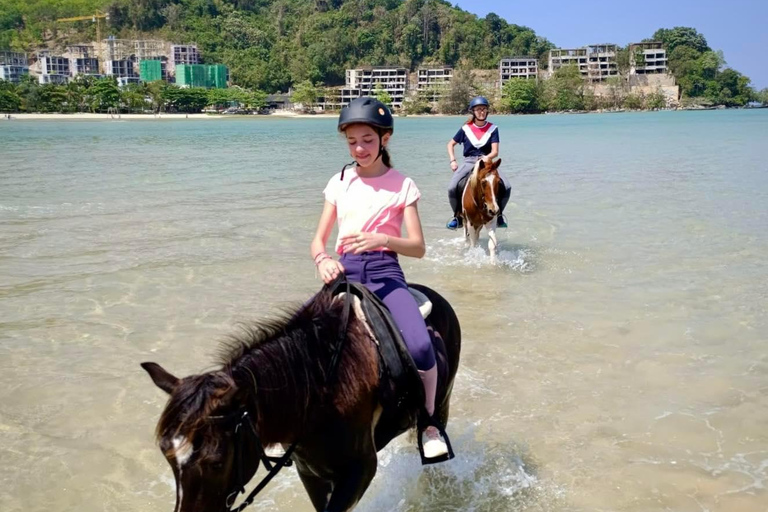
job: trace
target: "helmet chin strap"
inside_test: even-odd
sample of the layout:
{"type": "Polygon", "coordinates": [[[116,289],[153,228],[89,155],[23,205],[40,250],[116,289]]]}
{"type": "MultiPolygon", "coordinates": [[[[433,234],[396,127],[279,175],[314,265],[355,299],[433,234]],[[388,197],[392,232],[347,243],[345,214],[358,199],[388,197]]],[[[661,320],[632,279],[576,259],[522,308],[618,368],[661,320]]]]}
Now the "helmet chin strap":
{"type": "MultiPolygon", "coordinates": [[[[379,132],[379,151],[374,163],[382,156],[385,149],[383,145],[383,139],[381,134],[379,132]]],[[[343,181],[345,169],[349,166],[355,164],[359,166],[359,164],[355,159],[349,163],[344,165],[341,170],[340,181],[343,181]]]]}

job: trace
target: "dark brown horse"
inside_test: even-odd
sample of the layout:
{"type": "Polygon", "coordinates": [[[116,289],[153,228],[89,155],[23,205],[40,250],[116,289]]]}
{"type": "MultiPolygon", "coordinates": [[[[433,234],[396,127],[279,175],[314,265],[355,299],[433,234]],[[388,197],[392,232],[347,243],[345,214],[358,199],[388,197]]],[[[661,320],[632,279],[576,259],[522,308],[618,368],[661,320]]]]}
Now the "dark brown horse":
{"type": "MultiPolygon", "coordinates": [[[[343,301],[333,297],[326,287],[315,298],[295,312],[279,320],[252,325],[230,339],[219,370],[178,379],[155,363],[142,363],[156,385],[171,396],[155,430],[161,450],[173,469],[177,492],[175,512],[227,512],[264,460],[264,448],[279,444],[288,449],[284,459],[291,458],[316,511],[339,512],[351,510],[358,503],[377,471],[377,452],[404,429],[394,432],[383,425],[388,410],[382,408],[378,351],[367,328],[352,309],[346,322],[343,301]],[[345,324],[346,340],[334,367],[332,344],[345,324]]],[[[453,382],[458,367],[460,348],[460,325],[449,303],[430,288],[413,285],[432,301],[432,311],[427,320],[438,346],[439,378],[435,417],[446,425],[453,382]]],[[[251,494],[240,507],[252,500],[251,494]]]]}
{"type": "Polygon", "coordinates": [[[500,158],[487,165],[483,159],[478,159],[464,189],[462,197],[462,212],[465,237],[470,247],[478,246],[480,230],[485,226],[489,236],[489,242],[488,247],[491,261],[495,264],[498,245],[495,232],[497,216],[499,212],[498,200],[503,192],[503,184],[497,170],[501,163],[500,158]]]}

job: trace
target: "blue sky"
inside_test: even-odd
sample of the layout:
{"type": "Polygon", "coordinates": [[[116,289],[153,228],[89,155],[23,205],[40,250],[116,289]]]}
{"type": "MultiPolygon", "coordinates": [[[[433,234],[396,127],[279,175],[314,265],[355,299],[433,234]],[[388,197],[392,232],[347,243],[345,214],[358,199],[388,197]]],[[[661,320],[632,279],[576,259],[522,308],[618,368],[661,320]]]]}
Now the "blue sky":
{"type": "Polygon", "coordinates": [[[711,48],[723,51],[728,65],[750,77],[753,86],[760,89],[768,86],[768,0],[732,0],[728,2],[720,0],[644,0],[637,2],[611,2],[567,0],[551,0],[544,2],[509,0],[451,0],[459,7],[482,17],[491,11],[512,23],[528,26],[560,47],[574,47],[598,43],[614,43],[622,45],[651,37],[656,29],[683,26],[694,27],[705,36],[711,48]]]}

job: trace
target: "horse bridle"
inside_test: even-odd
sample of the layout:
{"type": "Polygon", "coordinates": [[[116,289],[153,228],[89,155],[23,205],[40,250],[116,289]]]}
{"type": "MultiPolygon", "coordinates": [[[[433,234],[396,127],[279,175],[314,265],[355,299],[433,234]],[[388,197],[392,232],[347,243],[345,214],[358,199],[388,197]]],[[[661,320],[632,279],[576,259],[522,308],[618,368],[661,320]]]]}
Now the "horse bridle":
{"type": "MultiPolygon", "coordinates": [[[[234,433],[235,437],[234,446],[237,487],[227,495],[225,506],[229,512],[241,512],[252,503],[255,498],[279,472],[283,468],[294,464],[290,459],[299,441],[294,441],[281,457],[268,456],[263,450],[263,446],[255,426],[247,409],[244,407],[228,415],[220,416],[210,416],[209,420],[225,423],[235,422],[234,433]],[[245,492],[245,486],[248,482],[244,478],[242,450],[244,431],[251,433],[257,446],[262,446],[261,462],[269,472],[249,494],[238,507],[231,509],[238,495],[245,492]]],[[[326,374],[329,381],[335,378],[346,335],[352,301],[351,286],[343,274],[329,286],[334,289],[342,285],[346,287],[339,331],[336,342],[333,346],[330,363],[326,374]]]]}
{"type": "Polygon", "coordinates": [[[252,503],[256,496],[283,467],[288,467],[294,463],[289,459],[296,447],[297,442],[292,443],[281,457],[268,456],[263,450],[263,445],[249,413],[246,409],[242,408],[226,416],[211,416],[207,419],[215,422],[228,423],[235,423],[234,428],[235,441],[234,442],[235,464],[237,487],[226,496],[225,505],[229,512],[240,512],[252,503]],[[250,432],[257,446],[262,446],[261,462],[269,472],[250,493],[237,508],[231,509],[238,495],[245,492],[245,485],[248,483],[243,476],[243,455],[244,433],[250,432]]]}

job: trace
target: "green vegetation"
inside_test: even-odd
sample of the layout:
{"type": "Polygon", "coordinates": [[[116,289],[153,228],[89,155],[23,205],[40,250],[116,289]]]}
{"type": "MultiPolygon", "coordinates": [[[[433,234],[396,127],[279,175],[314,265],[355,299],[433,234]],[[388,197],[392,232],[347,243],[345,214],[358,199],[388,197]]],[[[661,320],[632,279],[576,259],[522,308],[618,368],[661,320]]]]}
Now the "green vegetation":
{"type": "MultiPolygon", "coordinates": [[[[448,65],[457,68],[452,86],[435,106],[434,92],[407,99],[405,112],[464,113],[467,99],[474,94],[486,93],[470,73],[469,69],[495,69],[500,58],[515,55],[532,55],[545,67],[548,50],[555,46],[529,28],[509,23],[491,12],[482,19],[441,0],[0,0],[0,48],[30,52],[39,47],[56,47],[95,39],[96,24],[91,21],[55,22],[57,18],[107,12],[110,18],[101,22],[102,35],[129,38],[152,38],[197,43],[206,62],[227,64],[233,83],[248,90],[271,92],[294,90],[294,98],[309,95],[301,102],[312,107],[321,93],[319,84],[331,86],[344,84],[345,69],[363,65],[398,65],[414,69],[422,65],[448,65]]],[[[734,106],[764,99],[749,86],[749,78],[726,66],[722,53],[710,48],[704,36],[690,26],[658,29],[651,39],[661,41],[666,49],[670,68],[686,102],[734,106]]],[[[664,99],[657,95],[630,98],[623,85],[611,85],[611,97],[599,97],[579,79],[577,70],[564,69],[543,84],[522,84],[516,80],[507,85],[495,105],[500,111],[519,112],[613,108],[659,108],[664,99]]],[[[27,100],[26,92],[1,90],[0,103],[7,107],[20,104],[23,109],[40,102],[27,100]]],[[[627,47],[619,49],[617,62],[620,72],[627,73],[631,56],[627,47]]],[[[171,99],[164,106],[195,109],[201,101],[171,99]]],[[[56,105],[57,88],[35,90],[34,94],[53,96],[42,103],[56,105]]],[[[63,100],[60,104],[70,109],[72,102],[63,100]]],[[[138,105],[137,96],[126,105],[138,105]]],[[[114,103],[113,95],[103,101],[114,103]]],[[[387,100],[382,90],[377,96],[387,100]]]]}
{"type": "Polygon", "coordinates": [[[36,112],[45,113],[108,112],[113,111],[129,113],[158,112],[179,112],[196,113],[208,106],[220,109],[230,106],[238,106],[245,109],[258,111],[266,105],[266,95],[260,91],[250,91],[239,88],[222,89],[182,88],[163,82],[152,82],[137,84],[131,84],[123,88],[118,87],[117,82],[111,78],[94,79],[90,77],[79,77],[65,85],[51,84],[40,85],[34,77],[26,76],[17,84],[0,81],[0,112],[36,112]]]}
{"type": "Polygon", "coordinates": [[[1,0],[6,5],[0,15],[0,48],[31,51],[39,46],[83,41],[95,37],[95,24],[90,21],[54,23],[58,17],[84,15],[100,10],[109,12],[108,30],[102,27],[102,33],[123,37],[157,37],[180,42],[197,42],[207,63],[223,63],[230,68],[232,81],[244,87],[272,92],[283,91],[306,80],[333,85],[343,84],[347,68],[362,65],[400,65],[412,68],[422,64],[434,63],[477,68],[495,68],[500,58],[510,55],[531,55],[542,58],[553,45],[529,28],[509,23],[492,13],[481,19],[442,0],[1,0]]]}
{"type": "Polygon", "coordinates": [[[708,103],[729,106],[743,106],[754,98],[754,91],[749,87],[750,79],[731,68],[724,68],[725,62],[722,52],[712,50],[703,35],[689,27],[676,27],[672,29],[658,29],[651,39],[661,41],[667,50],[668,61],[670,70],[675,77],[684,97],[701,99],[708,103]]]}

